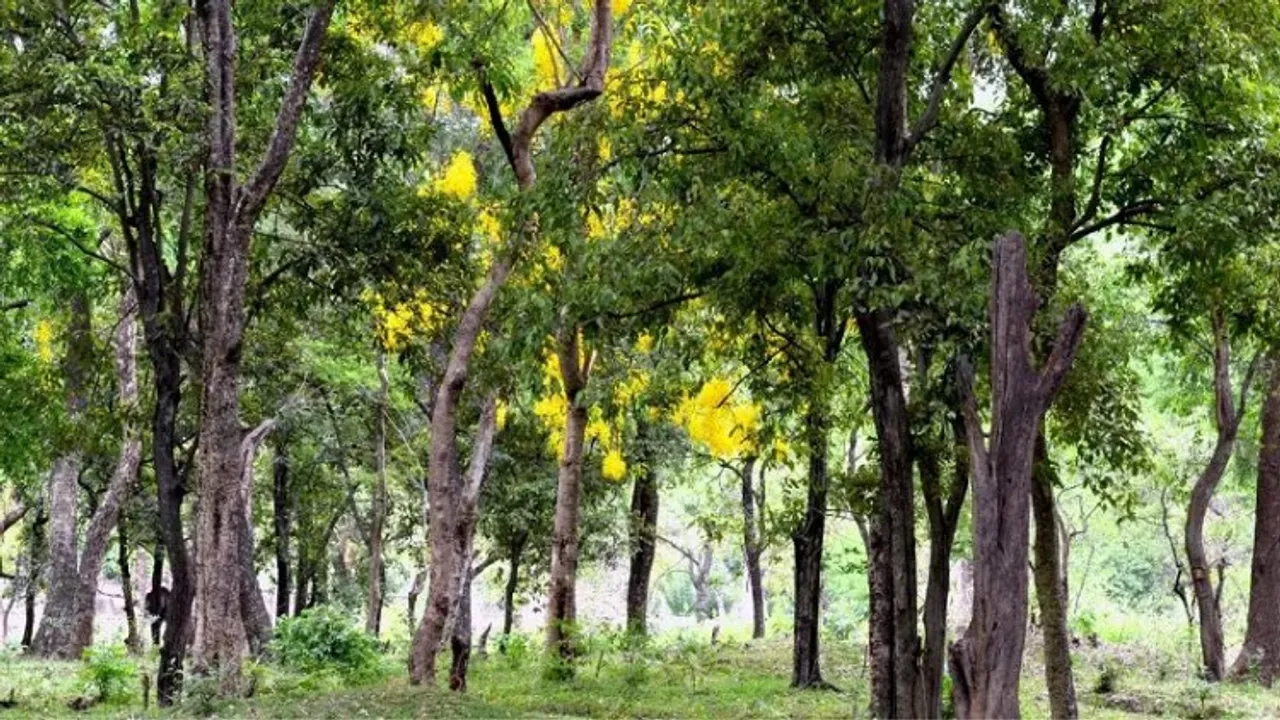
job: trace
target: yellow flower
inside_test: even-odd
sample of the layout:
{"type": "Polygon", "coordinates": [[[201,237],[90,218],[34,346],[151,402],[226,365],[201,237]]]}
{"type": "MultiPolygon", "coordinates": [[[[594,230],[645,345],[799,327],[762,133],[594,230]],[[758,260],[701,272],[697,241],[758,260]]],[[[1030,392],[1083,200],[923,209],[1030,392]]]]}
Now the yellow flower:
{"type": "Polygon", "coordinates": [[[733,386],[724,378],[714,378],[703,385],[696,396],[684,398],[676,409],[675,420],[684,427],[693,440],[705,446],[713,456],[726,460],[754,450],[754,437],[760,426],[760,408],[754,404],[747,402],[732,404],[728,402],[733,386]]]}
{"type": "Polygon", "coordinates": [[[500,430],[504,429],[506,425],[508,417],[508,405],[504,402],[499,402],[496,407],[495,421],[497,429],[500,430]]]}
{"type": "Polygon", "coordinates": [[[611,450],[603,456],[601,471],[604,478],[608,480],[619,481],[625,478],[627,470],[627,464],[621,453],[617,450],[611,450]]]}
{"type": "Polygon", "coordinates": [[[484,237],[491,242],[496,243],[500,241],[502,233],[502,228],[501,221],[491,212],[487,210],[482,210],[477,217],[477,224],[484,237]]]}
{"type": "Polygon", "coordinates": [[[587,237],[592,240],[600,239],[605,236],[606,230],[604,225],[597,213],[589,211],[586,219],[587,229],[587,237]]]}
{"type": "Polygon", "coordinates": [[[555,88],[559,86],[559,72],[553,44],[543,28],[539,28],[533,32],[532,41],[535,77],[536,87],[540,89],[555,88]]]}
{"type": "Polygon", "coordinates": [[[51,322],[47,320],[40,320],[34,329],[33,338],[38,358],[43,362],[47,363],[52,361],[54,356],[53,345],[53,327],[51,322]]]}
{"type": "Polygon", "coordinates": [[[649,354],[654,348],[655,342],[653,336],[647,332],[643,332],[637,339],[635,343],[635,350],[640,353],[645,354],[649,354]]]}
{"type": "Polygon", "coordinates": [[[439,45],[443,38],[443,30],[433,22],[427,21],[412,24],[408,29],[408,37],[411,43],[422,53],[427,53],[439,45]]]}
{"type": "Polygon", "coordinates": [[[632,3],[631,0],[614,0],[612,7],[615,18],[616,17],[624,15],[629,9],[632,3]]]}
{"type": "Polygon", "coordinates": [[[462,200],[468,199],[475,194],[477,187],[477,176],[471,154],[465,151],[458,151],[451,159],[437,183],[437,189],[441,192],[462,200]]]}

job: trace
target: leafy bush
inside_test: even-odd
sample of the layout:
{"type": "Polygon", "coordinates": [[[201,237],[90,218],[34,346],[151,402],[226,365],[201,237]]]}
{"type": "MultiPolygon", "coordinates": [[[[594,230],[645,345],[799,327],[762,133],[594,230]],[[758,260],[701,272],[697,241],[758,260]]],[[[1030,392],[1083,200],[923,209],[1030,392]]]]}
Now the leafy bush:
{"type": "Polygon", "coordinates": [[[335,671],[349,679],[368,680],[381,676],[383,669],[376,639],[359,629],[341,611],[328,607],[322,606],[304,611],[300,616],[282,619],[278,625],[272,645],[272,653],[283,665],[308,673],[327,671],[335,671]]]}
{"type": "Polygon", "coordinates": [[[102,702],[111,702],[124,699],[128,696],[136,673],[136,667],[128,658],[126,648],[121,644],[105,646],[95,646],[85,649],[83,657],[85,664],[81,671],[81,675],[89,690],[102,702]]]}

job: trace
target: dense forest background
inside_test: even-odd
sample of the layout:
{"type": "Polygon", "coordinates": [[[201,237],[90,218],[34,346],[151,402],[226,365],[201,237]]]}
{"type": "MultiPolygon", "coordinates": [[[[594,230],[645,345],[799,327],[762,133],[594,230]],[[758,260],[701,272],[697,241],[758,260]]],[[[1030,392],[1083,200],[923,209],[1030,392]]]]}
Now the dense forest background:
{"type": "Polygon", "coordinates": [[[679,0],[5,0],[0,6],[0,445],[0,699],[24,712],[154,712],[150,705],[250,715],[442,715],[1019,717],[1093,714],[1264,715],[1280,711],[1270,686],[1280,667],[1280,183],[1280,4],[1255,0],[740,0],[708,3],[679,0]]]}

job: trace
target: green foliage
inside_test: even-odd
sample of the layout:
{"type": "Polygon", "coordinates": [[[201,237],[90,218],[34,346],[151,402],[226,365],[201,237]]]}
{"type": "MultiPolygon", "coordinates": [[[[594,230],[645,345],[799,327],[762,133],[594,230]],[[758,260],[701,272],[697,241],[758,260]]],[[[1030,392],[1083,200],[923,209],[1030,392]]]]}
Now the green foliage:
{"type": "Polygon", "coordinates": [[[99,701],[111,703],[120,701],[129,697],[133,691],[137,669],[123,644],[91,646],[84,651],[84,664],[81,669],[80,674],[85,684],[99,701]]]}
{"type": "Polygon", "coordinates": [[[282,619],[277,626],[271,649],[272,653],[283,665],[309,673],[332,671],[354,680],[367,681],[379,677],[384,670],[376,639],[356,627],[348,616],[333,607],[320,606],[304,611],[301,615],[282,619]]]}

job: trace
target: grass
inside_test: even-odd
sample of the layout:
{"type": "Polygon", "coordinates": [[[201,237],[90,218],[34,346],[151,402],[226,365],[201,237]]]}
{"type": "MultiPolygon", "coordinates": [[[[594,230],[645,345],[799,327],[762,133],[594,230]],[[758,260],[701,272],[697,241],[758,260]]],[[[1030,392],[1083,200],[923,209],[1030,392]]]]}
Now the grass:
{"type": "MultiPolygon", "coordinates": [[[[387,657],[388,677],[370,684],[354,685],[332,673],[299,674],[265,664],[252,670],[257,691],[253,698],[227,703],[200,702],[200,685],[192,683],[193,697],[176,710],[142,709],[139,680],[142,673],[154,669],[154,657],[130,660],[136,667],[124,700],[96,705],[81,715],[92,717],[164,717],[202,715],[243,718],[362,718],[366,717],[499,718],[836,718],[865,717],[868,702],[861,648],[828,640],[823,672],[841,691],[795,691],[788,688],[791,655],[787,636],[754,643],[729,639],[714,647],[686,636],[669,638],[644,650],[627,650],[610,641],[592,641],[572,680],[549,680],[529,642],[524,651],[474,660],[467,694],[409,686],[400,658],[387,657]]],[[[1194,664],[1185,657],[1137,644],[1076,648],[1075,670],[1081,715],[1090,718],[1179,717],[1202,718],[1280,716],[1280,691],[1249,684],[1210,685],[1193,677],[1194,664]]],[[[67,705],[72,698],[94,694],[82,663],[39,662],[9,652],[0,654],[0,701],[12,690],[20,707],[6,712],[9,717],[73,716],[67,705]]],[[[1048,717],[1038,645],[1030,637],[1022,687],[1024,717],[1048,717]]]]}

